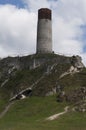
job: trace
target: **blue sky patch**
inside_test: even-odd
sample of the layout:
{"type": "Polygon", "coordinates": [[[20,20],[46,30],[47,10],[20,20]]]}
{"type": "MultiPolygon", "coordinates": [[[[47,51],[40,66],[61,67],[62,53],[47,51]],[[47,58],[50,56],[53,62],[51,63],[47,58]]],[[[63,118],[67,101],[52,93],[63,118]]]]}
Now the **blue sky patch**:
{"type": "Polygon", "coordinates": [[[10,4],[15,5],[19,8],[24,8],[25,6],[25,5],[22,0],[0,0],[0,4],[5,5],[6,4],[10,4]]]}
{"type": "Polygon", "coordinates": [[[83,30],[83,34],[81,38],[81,40],[82,40],[84,45],[83,50],[85,53],[86,51],[86,25],[82,25],[81,28],[83,30]]]}

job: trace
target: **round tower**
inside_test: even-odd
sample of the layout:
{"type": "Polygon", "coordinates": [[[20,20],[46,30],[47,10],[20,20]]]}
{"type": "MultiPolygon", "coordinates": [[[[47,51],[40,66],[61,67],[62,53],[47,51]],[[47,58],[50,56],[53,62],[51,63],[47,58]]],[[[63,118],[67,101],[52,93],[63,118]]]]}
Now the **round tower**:
{"type": "Polygon", "coordinates": [[[36,49],[37,53],[52,53],[52,13],[50,9],[44,8],[42,8],[38,10],[38,17],[37,32],[37,51],[36,49]]]}

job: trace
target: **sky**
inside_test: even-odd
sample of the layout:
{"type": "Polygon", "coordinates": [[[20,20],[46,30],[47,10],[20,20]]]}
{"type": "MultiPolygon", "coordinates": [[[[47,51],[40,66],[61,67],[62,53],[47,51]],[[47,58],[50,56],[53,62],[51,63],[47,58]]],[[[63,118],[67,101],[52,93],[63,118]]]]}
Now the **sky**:
{"type": "Polygon", "coordinates": [[[53,41],[53,51],[58,54],[70,56],[75,55],[79,55],[83,58],[83,63],[86,65],[86,17],[86,0],[0,0],[0,57],[13,56],[21,55],[20,56],[36,53],[36,46],[37,26],[37,21],[38,9],[41,8],[50,8],[52,11],[52,21],[53,41]]]}

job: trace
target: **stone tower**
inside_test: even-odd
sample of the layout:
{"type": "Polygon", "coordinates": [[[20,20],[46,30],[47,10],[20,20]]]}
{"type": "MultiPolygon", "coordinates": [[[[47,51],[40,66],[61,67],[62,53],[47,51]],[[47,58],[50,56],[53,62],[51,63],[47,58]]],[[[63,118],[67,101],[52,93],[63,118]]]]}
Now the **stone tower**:
{"type": "Polygon", "coordinates": [[[39,53],[52,53],[52,13],[50,9],[44,8],[42,8],[38,10],[38,17],[37,32],[37,45],[36,52],[39,53]]]}

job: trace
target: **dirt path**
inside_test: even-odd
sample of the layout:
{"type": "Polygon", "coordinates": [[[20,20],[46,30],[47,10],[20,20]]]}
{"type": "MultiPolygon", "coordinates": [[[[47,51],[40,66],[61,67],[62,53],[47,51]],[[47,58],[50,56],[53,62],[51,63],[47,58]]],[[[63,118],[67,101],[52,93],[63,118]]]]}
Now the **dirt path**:
{"type": "Polygon", "coordinates": [[[55,114],[45,119],[48,120],[54,120],[61,116],[62,115],[68,112],[69,108],[69,106],[67,106],[64,108],[64,112],[61,112],[57,114],[55,114]]]}
{"type": "Polygon", "coordinates": [[[10,102],[12,103],[9,103],[3,111],[4,112],[0,113],[0,119],[7,113],[9,109],[12,105],[14,102],[10,102]]]}

